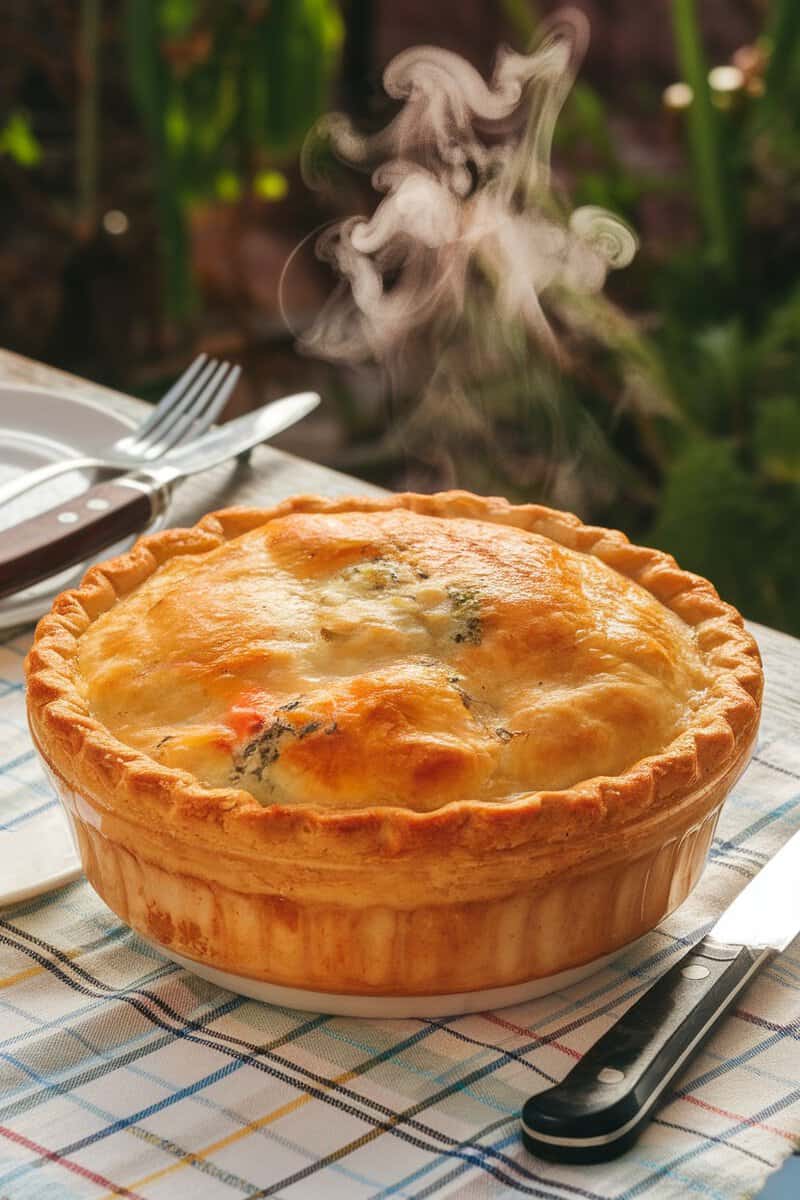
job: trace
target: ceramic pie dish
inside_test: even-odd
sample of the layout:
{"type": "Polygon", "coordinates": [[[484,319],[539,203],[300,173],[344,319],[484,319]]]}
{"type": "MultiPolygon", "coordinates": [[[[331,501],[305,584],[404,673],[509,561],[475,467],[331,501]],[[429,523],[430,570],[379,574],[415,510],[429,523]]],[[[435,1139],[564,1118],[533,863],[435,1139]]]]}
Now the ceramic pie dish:
{"type": "Polygon", "coordinates": [[[572,970],[635,940],[683,901],[700,876],[722,802],[746,764],[756,736],[763,683],[758,652],[740,617],[705,580],[679,569],[672,557],[547,508],[453,492],[373,498],[293,498],[269,510],[231,509],[207,516],[194,528],[144,536],[128,554],[92,568],[79,588],[63,593],[39,625],[27,665],[29,718],[34,740],[71,819],[86,876],[122,920],[168,951],[219,972],[292,989],[363,996],[432,996],[505,988],[572,970]]]}

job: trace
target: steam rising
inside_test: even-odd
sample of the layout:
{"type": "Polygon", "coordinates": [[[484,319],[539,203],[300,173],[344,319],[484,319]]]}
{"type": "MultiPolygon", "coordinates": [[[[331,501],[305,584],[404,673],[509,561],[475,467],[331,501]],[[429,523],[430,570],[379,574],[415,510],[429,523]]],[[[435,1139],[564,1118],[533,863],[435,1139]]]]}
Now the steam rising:
{"type": "Polygon", "coordinates": [[[566,214],[551,183],[550,158],[554,124],[571,86],[588,41],[588,24],[581,13],[568,9],[547,26],[537,49],[526,55],[501,47],[488,84],[468,62],[452,52],[423,45],[398,54],[384,71],[386,93],[402,102],[402,108],[388,126],[373,136],[361,137],[346,117],[335,113],[317,123],[302,154],[304,177],[311,187],[324,187],[326,148],[346,164],[372,171],[372,184],[384,196],[371,218],[351,217],[328,228],[317,240],[315,253],[340,275],[338,285],[299,344],[308,352],[334,361],[392,363],[414,334],[435,330],[437,339],[457,327],[467,305],[487,301],[486,315],[503,325],[520,322],[533,345],[555,357],[558,345],[541,303],[567,293],[592,294],[602,289],[609,269],[627,266],[636,251],[636,238],[624,223],[603,208],[583,207],[566,214]]]}

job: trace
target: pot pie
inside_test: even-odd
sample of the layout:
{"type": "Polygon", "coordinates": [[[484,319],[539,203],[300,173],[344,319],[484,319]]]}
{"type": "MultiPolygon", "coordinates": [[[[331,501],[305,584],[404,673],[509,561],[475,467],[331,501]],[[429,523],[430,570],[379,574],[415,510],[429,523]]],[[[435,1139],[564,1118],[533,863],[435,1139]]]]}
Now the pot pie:
{"type": "Polygon", "coordinates": [[[633,940],[682,902],[700,875],[722,801],[748,760],[758,725],[763,681],[758,652],[740,617],[705,580],[679,569],[671,557],[547,508],[451,492],[374,498],[293,498],[267,510],[234,508],[206,516],[196,527],[144,536],[127,555],[91,568],[80,587],[62,594],[40,624],[27,663],[29,716],[33,737],[72,820],[86,875],[104,900],[133,928],[172,951],[235,974],[318,991],[383,995],[452,993],[515,984],[586,963],[633,940]]]}

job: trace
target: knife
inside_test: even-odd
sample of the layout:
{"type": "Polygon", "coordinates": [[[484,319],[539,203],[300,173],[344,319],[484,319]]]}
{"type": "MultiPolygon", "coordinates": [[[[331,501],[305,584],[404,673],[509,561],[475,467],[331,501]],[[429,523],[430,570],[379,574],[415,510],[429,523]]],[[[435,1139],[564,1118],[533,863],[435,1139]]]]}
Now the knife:
{"type": "Polygon", "coordinates": [[[745,986],[767,961],[786,948],[800,930],[800,831],[793,836],[743,890],[700,943],[661,977],[584,1056],[560,1083],[528,1099],[522,1111],[522,1139],[528,1150],[540,1157],[568,1163],[599,1162],[615,1158],[633,1144],[653,1114],[658,1099],[745,986]]]}
{"type": "Polygon", "coordinates": [[[0,597],[25,588],[90,557],[119,540],[147,526],[167,505],[172,488],[186,477],[213,468],[266,440],[311,412],[321,402],[318,394],[310,392],[287,396],[221,426],[162,456],[155,465],[92,487],[67,502],[0,532],[0,597]]]}

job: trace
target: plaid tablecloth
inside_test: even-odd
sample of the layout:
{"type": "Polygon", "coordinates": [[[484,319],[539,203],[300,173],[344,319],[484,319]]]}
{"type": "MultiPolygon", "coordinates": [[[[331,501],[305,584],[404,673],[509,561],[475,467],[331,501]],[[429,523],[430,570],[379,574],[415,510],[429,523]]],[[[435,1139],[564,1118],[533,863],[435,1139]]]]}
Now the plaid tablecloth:
{"type": "MultiPolygon", "coordinates": [[[[496,1197],[520,1194],[563,1200],[664,1200],[693,1193],[714,1200],[749,1198],[800,1141],[800,944],[796,943],[757,978],[672,1091],[639,1145],[614,1164],[563,1168],[536,1160],[522,1148],[517,1129],[524,1099],[561,1077],[651,981],[703,934],[721,908],[800,824],[800,705],[794,687],[800,672],[800,642],[757,628],[767,667],[768,691],[760,742],[753,762],[724,809],[707,872],[692,898],[666,924],[604,970],[567,991],[507,1010],[448,1020],[353,1020],[271,1007],[222,991],[166,961],[120,923],[84,881],[0,913],[0,1198],[123,1197],[159,1200],[279,1196],[291,1200],[373,1197],[496,1197]]],[[[21,675],[27,634],[0,646],[0,826],[21,828],[54,801],[42,779],[24,727],[21,675]]]]}

